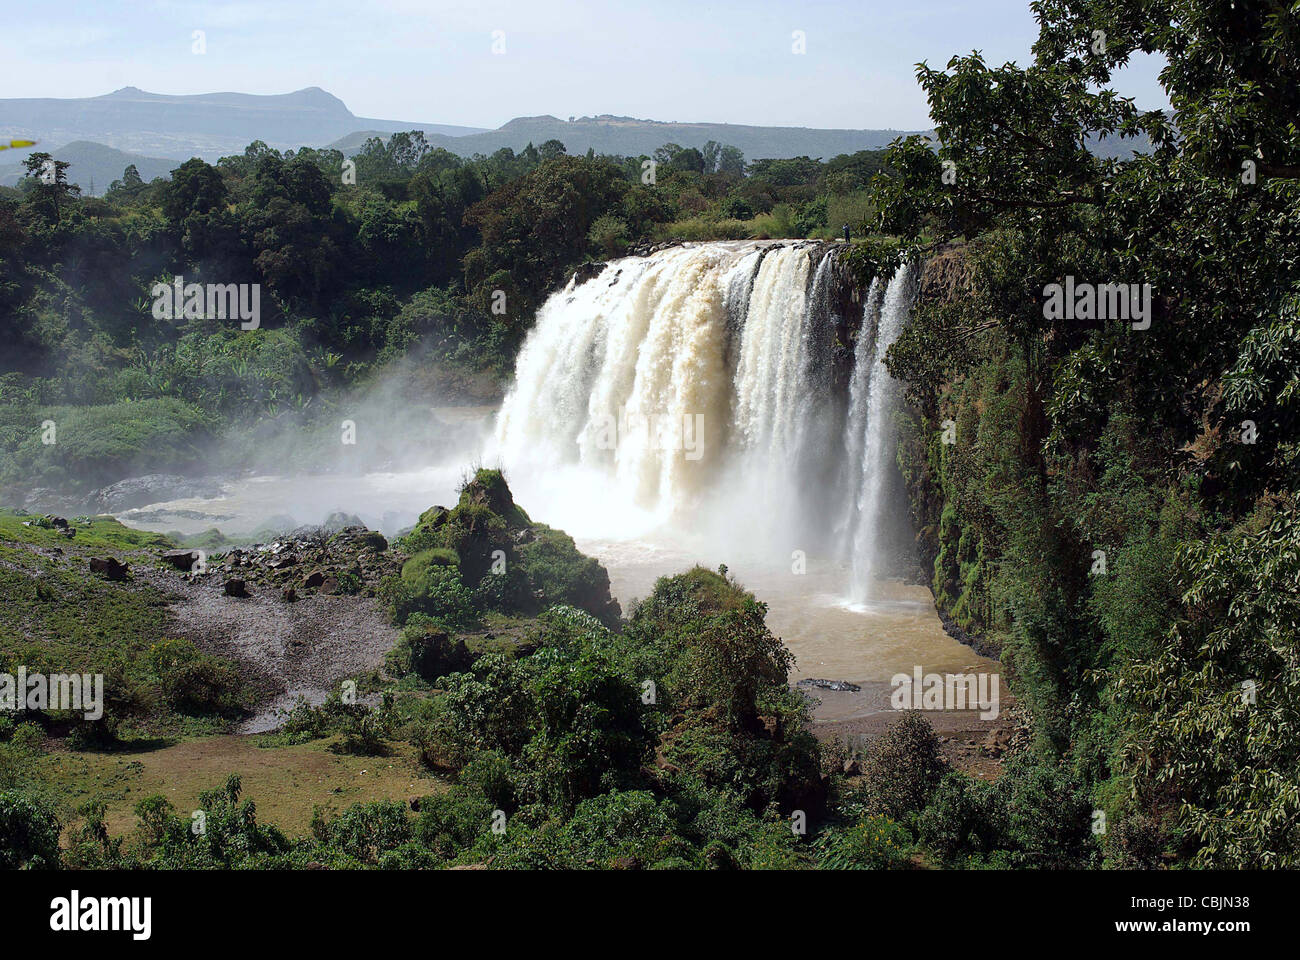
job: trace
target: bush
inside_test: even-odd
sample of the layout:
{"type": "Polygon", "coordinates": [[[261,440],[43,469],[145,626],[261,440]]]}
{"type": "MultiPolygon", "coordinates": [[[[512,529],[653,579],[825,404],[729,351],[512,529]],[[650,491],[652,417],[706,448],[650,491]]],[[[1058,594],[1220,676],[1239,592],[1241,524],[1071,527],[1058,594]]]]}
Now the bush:
{"type": "Polygon", "coordinates": [[[383,854],[409,841],[412,835],[412,825],[404,805],[396,801],[386,800],[355,804],[324,826],[325,843],[364,863],[377,864],[383,854]]]}
{"type": "Polygon", "coordinates": [[[1007,814],[1000,797],[992,784],[951,771],[942,781],[919,818],[918,828],[921,841],[945,863],[951,864],[971,855],[983,856],[1006,844],[1007,814]]]}
{"type": "Polygon", "coordinates": [[[867,870],[900,869],[909,867],[912,848],[912,838],[904,827],[888,817],[870,817],[846,828],[829,828],[820,835],[814,843],[818,866],[823,869],[843,870],[848,869],[867,870]]]}
{"type": "Polygon", "coordinates": [[[944,775],[946,765],[940,753],[938,741],[928,720],[918,711],[906,711],[883,735],[870,745],[863,766],[865,781],[862,791],[869,812],[902,821],[910,814],[923,808],[944,775]]]}
{"type": "Polygon", "coordinates": [[[1146,814],[1137,814],[1119,817],[1105,836],[1106,867],[1127,870],[1152,870],[1162,867],[1162,856],[1166,843],[1166,838],[1155,820],[1146,814]]]}
{"type": "Polygon", "coordinates": [[[448,674],[466,670],[472,665],[474,657],[462,640],[452,639],[446,630],[426,615],[417,613],[411,616],[398,641],[385,657],[385,666],[394,677],[401,677],[414,674],[431,683],[448,674]]]}
{"type": "Polygon", "coordinates": [[[0,452],[0,482],[21,482],[30,486],[75,487],[86,490],[112,483],[147,464],[149,470],[183,469],[198,461],[208,437],[209,416],[197,407],[177,399],[166,398],[86,407],[62,407],[27,410],[28,422],[40,423],[49,418],[57,424],[57,445],[42,445],[40,431],[25,430],[16,446],[0,452]]]}
{"type": "Polygon", "coordinates": [[[628,247],[629,230],[627,224],[620,218],[611,214],[604,214],[593,222],[588,234],[588,239],[601,255],[607,258],[614,258],[622,255],[628,247]]]}
{"type": "Polygon", "coordinates": [[[1007,764],[997,787],[1009,816],[1009,836],[1016,866],[1046,869],[1077,869],[1092,866],[1098,850],[1092,833],[1093,806],[1081,787],[1067,771],[1030,754],[1023,754],[1007,764]]]}
{"type": "Polygon", "coordinates": [[[15,728],[11,738],[11,743],[16,750],[27,755],[36,755],[44,752],[44,746],[45,732],[39,724],[31,721],[27,721],[18,724],[15,728]]]}
{"type": "Polygon", "coordinates": [[[456,568],[427,560],[411,568],[414,559],[403,568],[402,577],[395,583],[389,581],[384,586],[384,592],[393,607],[394,619],[403,624],[415,613],[420,613],[452,630],[472,626],[478,622],[470,593],[466,588],[456,568]]]}
{"type": "Polygon", "coordinates": [[[570,535],[537,523],[534,527],[536,538],[521,547],[519,560],[534,591],[540,594],[542,606],[559,603],[569,604],[590,612],[608,626],[616,625],[621,615],[619,604],[611,597],[608,573],[598,561],[581,553],[570,535]]]}
{"type": "Polygon", "coordinates": [[[60,864],[59,840],[61,825],[53,805],[38,795],[16,790],[0,790],[0,869],[57,869],[60,864]]]}
{"type": "Polygon", "coordinates": [[[189,640],[165,639],[149,648],[148,662],[156,678],[164,700],[174,709],[190,715],[204,715],[216,713],[230,713],[238,709],[237,694],[240,683],[238,672],[230,662],[199,651],[189,640]]]}

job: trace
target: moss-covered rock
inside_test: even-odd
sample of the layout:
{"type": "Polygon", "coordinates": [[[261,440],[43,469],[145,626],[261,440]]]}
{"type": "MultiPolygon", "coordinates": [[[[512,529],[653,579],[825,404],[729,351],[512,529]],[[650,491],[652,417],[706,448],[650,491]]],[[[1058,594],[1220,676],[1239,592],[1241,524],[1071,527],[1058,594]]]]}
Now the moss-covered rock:
{"type": "MultiPolygon", "coordinates": [[[[409,592],[431,577],[434,566],[453,566],[461,585],[473,594],[475,606],[504,612],[532,615],[558,602],[580,607],[610,626],[617,625],[622,611],[611,595],[608,574],[597,561],[580,553],[571,537],[563,532],[531,521],[526,512],[515,503],[502,471],[481,469],[462,487],[457,505],[449,510],[438,505],[423,512],[416,527],[401,540],[401,547],[413,555],[402,571],[402,586],[409,592]]],[[[442,588],[446,572],[435,575],[442,588]]]]}

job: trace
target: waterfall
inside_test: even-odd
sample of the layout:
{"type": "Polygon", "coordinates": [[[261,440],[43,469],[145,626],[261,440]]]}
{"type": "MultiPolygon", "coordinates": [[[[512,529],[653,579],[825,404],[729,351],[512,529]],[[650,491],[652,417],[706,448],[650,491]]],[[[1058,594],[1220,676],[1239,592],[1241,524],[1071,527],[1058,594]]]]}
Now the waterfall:
{"type": "Polygon", "coordinates": [[[852,555],[856,572],[859,538],[870,540],[871,513],[881,508],[867,488],[886,466],[887,375],[876,376],[880,356],[901,327],[907,309],[902,271],[881,295],[871,287],[849,390],[836,370],[850,326],[834,307],[835,254],[819,243],[750,241],[690,244],[610,263],[596,276],[554,293],[542,307],[518,357],[514,385],[505,399],[488,456],[506,469],[518,499],[545,520],[580,536],[621,539],[667,526],[677,538],[702,537],[788,565],[795,550],[839,564],[852,555]]]}
{"type": "MultiPolygon", "coordinates": [[[[881,543],[884,524],[884,495],[889,469],[895,454],[895,433],[892,420],[900,390],[884,365],[886,353],[904,326],[914,295],[911,267],[901,265],[887,285],[882,300],[877,300],[878,284],[874,283],[865,310],[879,312],[873,337],[861,336],[856,347],[846,439],[850,465],[860,465],[850,510],[851,535],[849,541],[851,568],[849,596],[855,603],[871,599],[876,572],[881,560],[881,543]]],[[[863,331],[871,329],[864,314],[863,331]]]]}
{"type": "Polygon", "coordinates": [[[875,364],[875,350],[883,291],[879,278],[873,278],[863,307],[861,323],[855,347],[853,369],[849,385],[849,399],[843,439],[845,456],[842,466],[844,477],[841,482],[845,492],[845,499],[836,527],[837,541],[843,545],[844,558],[851,561],[853,553],[852,547],[858,526],[858,500],[860,493],[867,430],[868,398],[872,370],[875,364]]]}

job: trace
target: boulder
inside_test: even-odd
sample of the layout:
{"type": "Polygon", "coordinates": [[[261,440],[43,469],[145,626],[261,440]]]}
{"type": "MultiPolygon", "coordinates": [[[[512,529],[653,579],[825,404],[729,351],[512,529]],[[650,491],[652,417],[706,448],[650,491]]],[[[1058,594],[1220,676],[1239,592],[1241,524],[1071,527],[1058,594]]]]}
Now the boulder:
{"type": "Polygon", "coordinates": [[[326,578],[323,571],[317,569],[308,574],[303,583],[304,588],[317,588],[322,586],[325,582],[326,578]]]}
{"type": "Polygon", "coordinates": [[[174,500],[196,498],[210,499],[221,496],[223,492],[220,483],[212,479],[192,479],[177,475],[154,474],[138,477],[128,478],[94,492],[87,499],[88,506],[95,512],[112,513],[156,503],[174,500]]]}
{"type": "Polygon", "coordinates": [[[184,572],[189,572],[200,559],[200,553],[194,550],[184,549],[166,550],[162,555],[163,560],[178,570],[184,572]]]}
{"type": "Polygon", "coordinates": [[[283,589],[281,596],[283,602],[295,602],[298,598],[295,588],[291,587],[287,587],[283,589]]]}
{"type": "Polygon", "coordinates": [[[244,580],[236,578],[231,578],[226,581],[224,585],[224,592],[226,596],[241,598],[249,597],[249,594],[244,580]]]}
{"type": "Polygon", "coordinates": [[[105,576],[112,581],[120,581],[125,580],[129,572],[129,566],[120,562],[111,556],[104,558],[90,558],[89,567],[91,571],[105,576]]]}

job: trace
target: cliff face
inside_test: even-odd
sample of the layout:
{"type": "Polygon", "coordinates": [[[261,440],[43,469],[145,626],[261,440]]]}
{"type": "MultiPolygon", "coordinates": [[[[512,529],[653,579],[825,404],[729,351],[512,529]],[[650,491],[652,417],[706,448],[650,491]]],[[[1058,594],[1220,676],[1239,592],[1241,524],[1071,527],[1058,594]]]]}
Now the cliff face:
{"type": "MultiPolygon", "coordinates": [[[[966,486],[976,438],[984,428],[982,418],[989,409],[984,394],[999,389],[1000,375],[988,375],[999,369],[1000,359],[994,359],[990,368],[965,372],[941,384],[936,394],[908,404],[899,419],[898,458],[915,533],[915,554],[925,579],[929,582],[939,614],[950,634],[987,656],[1000,657],[1002,644],[990,594],[1000,545],[969,508],[972,499],[966,486]]],[[[923,262],[913,318],[934,312],[973,294],[974,275],[967,246],[956,243],[943,246],[923,262]]]]}
{"type": "Polygon", "coordinates": [[[965,244],[952,243],[944,246],[923,262],[922,266],[917,306],[950,301],[971,293],[972,271],[966,255],[965,244]]]}

